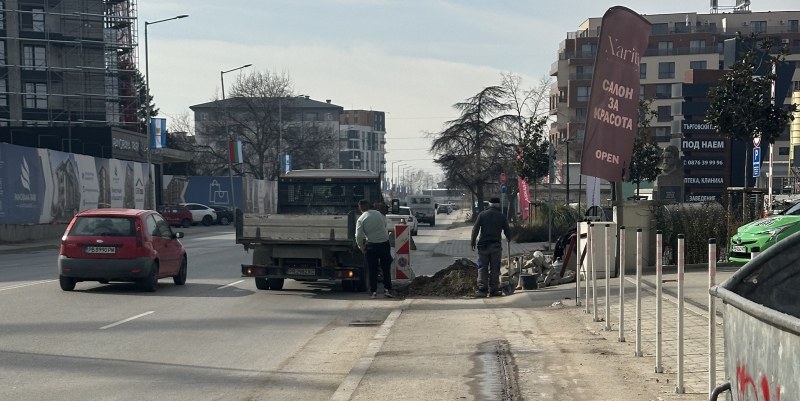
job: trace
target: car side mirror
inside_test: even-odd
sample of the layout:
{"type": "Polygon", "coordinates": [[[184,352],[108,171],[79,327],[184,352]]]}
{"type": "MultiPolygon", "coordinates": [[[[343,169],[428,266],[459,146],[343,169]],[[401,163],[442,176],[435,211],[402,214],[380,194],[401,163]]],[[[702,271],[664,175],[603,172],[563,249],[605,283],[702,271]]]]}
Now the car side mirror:
{"type": "Polygon", "coordinates": [[[176,239],[184,238],[184,233],[182,232],[175,232],[173,236],[176,239]]]}

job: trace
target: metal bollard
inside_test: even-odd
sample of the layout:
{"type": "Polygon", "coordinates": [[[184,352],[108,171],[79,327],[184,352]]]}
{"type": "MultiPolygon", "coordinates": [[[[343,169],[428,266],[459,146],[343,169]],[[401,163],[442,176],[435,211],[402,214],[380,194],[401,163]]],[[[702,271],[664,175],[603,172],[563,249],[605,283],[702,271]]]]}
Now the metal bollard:
{"type": "Polygon", "coordinates": [[[760,248],[758,247],[754,247],[752,248],[751,249],[751,260],[757,257],[760,253],[760,248]]]}
{"type": "Polygon", "coordinates": [[[683,287],[684,281],[684,269],[685,265],[684,254],[684,234],[678,234],[677,262],[678,266],[678,285],[677,296],[678,300],[677,323],[677,378],[676,393],[681,394],[685,394],[684,381],[684,291],[683,287]]]}
{"type": "Polygon", "coordinates": [[[620,246],[619,255],[620,255],[619,260],[619,331],[618,342],[625,342],[624,331],[624,294],[625,272],[625,259],[626,255],[625,248],[625,226],[620,226],[619,242],[620,246]]]}
{"type": "Polygon", "coordinates": [[[636,237],[637,241],[636,246],[637,251],[636,260],[636,331],[635,352],[635,356],[640,357],[643,355],[641,350],[642,346],[641,333],[642,316],[641,309],[641,282],[642,270],[643,248],[642,229],[638,228],[636,237]]]}
{"type": "MultiPolygon", "coordinates": [[[[591,272],[592,290],[592,295],[593,317],[593,321],[598,323],[599,319],[598,316],[597,293],[597,284],[595,263],[594,244],[595,239],[592,237],[592,244],[591,272]]],[[[594,233],[594,223],[589,230],[594,233]]]]}
{"type": "Polygon", "coordinates": [[[656,343],[655,348],[656,360],[655,373],[663,373],[662,356],[662,295],[663,247],[663,238],[662,231],[658,229],[656,236],[656,343]]]}
{"type": "Polygon", "coordinates": [[[591,274],[592,252],[592,226],[591,222],[588,226],[587,239],[587,247],[585,263],[584,269],[585,271],[585,313],[590,314],[590,288],[591,274]]]}
{"type": "MultiPolygon", "coordinates": [[[[712,393],[716,386],[716,325],[715,321],[716,315],[716,305],[715,298],[709,293],[708,299],[709,301],[709,352],[709,394],[712,393]]],[[[716,265],[717,257],[716,242],[714,237],[709,240],[708,258],[709,270],[709,288],[715,287],[716,265]]]]}
{"type": "Polygon", "coordinates": [[[611,330],[610,321],[610,263],[611,254],[609,250],[610,246],[610,237],[609,232],[610,224],[606,223],[604,231],[605,241],[604,253],[603,251],[605,266],[605,309],[604,322],[605,320],[604,330],[609,331],[611,330]]]}
{"type": "Polygon", "coordinates": [[[581,225],[582,224],[578,223],[576,233],[576,260],[576,295],[575,306],[581,306],[581,299],[580,301],[581,293],[580,286],[581,282],[580,275],[580,271],[582,266],[581,259],[582,250],[580,246],[581,241],[581,225]]]}

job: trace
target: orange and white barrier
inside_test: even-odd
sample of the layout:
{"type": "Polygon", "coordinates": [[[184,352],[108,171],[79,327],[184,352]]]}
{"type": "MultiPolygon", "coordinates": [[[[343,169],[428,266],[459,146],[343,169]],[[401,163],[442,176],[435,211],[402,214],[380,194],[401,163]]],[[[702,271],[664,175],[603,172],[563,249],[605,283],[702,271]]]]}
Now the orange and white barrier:
{"type": "Polygon", "coordinates": [[[393,279],[406,279],[411,280],[415,278],[411,265],[410,250],[410,227],[405,224],[397,224],[394,229],[395,239],[395,251],[394,260],[392,266],[392,275],[393,279]]]}

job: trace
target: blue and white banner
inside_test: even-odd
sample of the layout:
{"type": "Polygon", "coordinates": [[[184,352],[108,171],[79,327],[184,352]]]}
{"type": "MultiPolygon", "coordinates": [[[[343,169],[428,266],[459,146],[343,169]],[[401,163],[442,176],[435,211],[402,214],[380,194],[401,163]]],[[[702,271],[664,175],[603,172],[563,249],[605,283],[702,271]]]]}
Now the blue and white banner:
{"type": "Polygon", "coordinates": [[[165,118],[151,118],[150,122],[151,142],[151,149],[156,149],[163,148],[167,147],[167,126],[165,118]]]}

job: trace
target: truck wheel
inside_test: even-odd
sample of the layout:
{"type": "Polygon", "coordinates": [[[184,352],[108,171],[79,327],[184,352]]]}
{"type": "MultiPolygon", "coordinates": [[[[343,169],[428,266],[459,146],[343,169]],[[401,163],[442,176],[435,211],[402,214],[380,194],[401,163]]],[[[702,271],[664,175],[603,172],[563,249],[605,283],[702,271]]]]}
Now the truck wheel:
{"type": "Polygon", "coordinates": [[[282,290],[284,285],[284,281],[286,281],[282,278],[268,278],[267,281],[270,289],[273,290],[282,290]]]}
{"type": "Polygon", "coordinates": [[[255,277],[255,284],[258,290],[268,290],[269,288],[268,282],[266,278],[255,277]]]}

